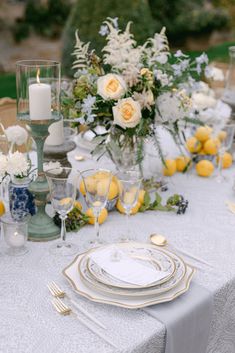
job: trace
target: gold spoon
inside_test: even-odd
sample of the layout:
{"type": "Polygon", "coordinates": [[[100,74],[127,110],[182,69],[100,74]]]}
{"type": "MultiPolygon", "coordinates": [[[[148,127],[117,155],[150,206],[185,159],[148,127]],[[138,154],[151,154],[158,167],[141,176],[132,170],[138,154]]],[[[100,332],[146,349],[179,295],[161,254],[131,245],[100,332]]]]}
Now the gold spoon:
{"type": "MultiPolygon", "coordinates": [[[[168,248],[169,246],[166,237],[160,234],[158,234],[154,233],[150,235],[150,239],[151,243],[157,246],[162,247],[166,247],[168,244],[168,248]]],[[[200,258],[188,252],[186,252],[171,245],[170,248],[171,249],[181,253],[182,254],[190,258],[206,265],[210,267],[214,267],[211,264],[200,258]]]]}
{"type": "Polygon", "coordinates": [[[85,159],[86,158],[82,155],[77,155],[74,157],[76,161],[84,161],[85,159]]]}

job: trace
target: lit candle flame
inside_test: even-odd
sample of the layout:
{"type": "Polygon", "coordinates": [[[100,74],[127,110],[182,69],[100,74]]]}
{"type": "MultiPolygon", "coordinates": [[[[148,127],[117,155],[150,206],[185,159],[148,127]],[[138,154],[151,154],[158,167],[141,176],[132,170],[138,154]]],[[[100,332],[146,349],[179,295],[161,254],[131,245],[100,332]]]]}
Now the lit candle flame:
{"type": "Polygon", "coordinates": [[[37,69],[36,79],[37,83],[41,84],[40,83],[40,78],[39,80],[40,72],[40,68],[37,69]]]}

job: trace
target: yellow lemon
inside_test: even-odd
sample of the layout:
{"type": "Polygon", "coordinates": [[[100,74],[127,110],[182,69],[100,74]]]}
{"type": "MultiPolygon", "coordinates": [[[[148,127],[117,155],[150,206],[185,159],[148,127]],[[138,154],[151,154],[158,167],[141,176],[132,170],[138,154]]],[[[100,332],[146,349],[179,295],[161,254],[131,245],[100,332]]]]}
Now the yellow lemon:
{"type": "Polygon", "coordinates": [[[188,165],[190,161],[190,158],[187,156],[182,156],[184,155],[177,157],[176,160],[176,167],[178,172],[183,172],[188,165]]]}
{"type": "Polygon", "coordinates": [[[74,203],[74,207],[79,208],[77,209],[82,210],[82,205],[79,201],[75,201],[74,203]]]}
{"type": "Polygon", "coordinates": [[[207,160],[202,160],[196,164],[196,170],[198,175],[204,177],[208,177],[212,174],[214,170],[214,166],[213,163],[207,160]]]}
{"type": "MultiPolygon", "coordinates": [[[[232,155],[230,153],[226,152],[225,152],[222,157],[222,168],[224,168],[224,169],[228,168],[232,165],[233,159],[232,155]]],[[[217,163],[219,162],[219,158],[217,158],[217,163]]]]}
{"type": "Polygon", "coordinates": [[[59,205],[62,206],[68,206],[71,202],[72,204],[73,199],[72,201],[72,198],[68,197],[66,198],[64,198],[59,201],[59,205]]]}
{"type": "Polygon", "coordinates": [[[176,170],[176,162],[175,160],[167,159],[169,160],[165,160],[165,165],[163,169],[163,174],[166,176],[173,176],[171,175],[175,174],[176,170]]]}
{"type": "Polygon", "coordinates": [[[5,207],[3,201],[0,200],[0,217],[4,215],[5,211],[5,207]]]}
{"type": "Polygon", "coordinates": [[[93,178],[96,179],[101,180],[106,178],[107,179],[108,179],[110,174],[108,173],[110,172],[103,171],[99,171],[93,175],[93,178]]]}
{"type": "MultiPolygon", "coordinates": [[[[125,214],[125,210],[124,207],[123,207],[121,202],[120,199],[117,202],[116,207],[120,213],[125,214]]],[[[140,210],[138,209],[142,206],[141,205],[138,201],[137,203],[131,210],[131,215],[137,214],[136,213],[140,210]]]]}
{"type": "Polygon", "coordinates": [[[108,200],[111,200],[118,196],[119,191],[118,189],[118,185],[113,181],[112,180],[109,186],[109,180],[105,179],[104,179],[99,182],[98,181],[97,187],[97,191],[98,195],[103,196],[105,196],[107,192],[107,188],[109,187],[108,196],[108,200]]]}
{"type": "Polygon", "coordinates": [[[144,199],[146,191],[142,189],[139,190],[138,198],[138,202],[142,205],[144,203],[144,199]]]}
{"type": "Polygon", "coordinates": [[[199,153],[197,154],[201,155],[205,155],[206,154],[203,148],[199,151],[199,153]]]}
{"type": "MultiPolygon", "coordinates": [[[[103,208],[100,213],[99,217],[98,218],[98,223],[100,224],[104,223],[108,216],[108,213],[106,208],[103,208]]],[[[86,214],[89,218],[88,223],[94,225],[95,221],[95,219],[93,211],[90,207],[88,210],[87,208],[86,214]]]]}
{"type": "Polygon", "coordinates": [[[206,141],[203,146],[203,149],[205,153],[211,155],[215,155],[217,153],[218,149],[218,139],[210,139],[206,141]]]}
{"type": "Polygon", "coordinates": [[[86,194],[85,184],[83,180],[80,182],[79,189],[79,190],[84,197],[86,194]]]}
{"type": "Polygon", "coordinates": [[[218,137],[217,135],[218,138],[221,142],[225,140],[227,136],[227,132],[222,130],[218,133],[218,137]]]}
{"type": "Polygon", "coordinates": [[[189,152],[191,153],[195,153],[199,152],[202,147],[202,145],[200,141],[198,141],[196,137],[193,136],[186,141],[186,146],[189,152]]]}
{"type": "Polygon", "coordinates": [[[217,147],[218,149],[221,145],[221,142],[219,138],[218,137],[214,139],[217,147]]]}
{"type": "Polygon", "coordinates": [[[198,127],[196,131],[195,136],[196,137],[198,141],[203,142],[204,142],[210,138],[211,133],[211,129],[207,126],[202,126],[198,127]]]}

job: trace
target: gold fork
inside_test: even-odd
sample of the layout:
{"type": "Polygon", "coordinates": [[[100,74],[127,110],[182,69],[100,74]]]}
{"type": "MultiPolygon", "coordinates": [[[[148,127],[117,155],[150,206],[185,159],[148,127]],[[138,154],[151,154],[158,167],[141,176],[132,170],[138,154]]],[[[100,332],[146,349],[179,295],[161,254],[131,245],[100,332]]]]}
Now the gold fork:
{"type": "Polygon", "coordinates": [[[79,321],[91,331],[101,338],[110,345],[115,348],[119,348],[107,337],[103,333],[99,332],[97,328],[92,326],[88,323],[81,317],[76,314],[76,313],[72,311],[72,309],[65,304],[62,300],[58,298],[54,298],[52,301],[52,303],[54,307],[59,314],[64,316],[72,314],[74,314],[79,321]]]}
{"type": "Polygon", "coordinates": [[[75,307],[85,316],[95,323],[96,324],[103,329],[107,329],[106,326],[105,326],[92,315],[79,305],[66,294],[66,292],[61,289],[55,282],[51,282],[51,283],[47,285],[48,288],[50,292],[54,297],[58,298],[62,298],[67,297],[67,298],[73,305],[75,307]]]}

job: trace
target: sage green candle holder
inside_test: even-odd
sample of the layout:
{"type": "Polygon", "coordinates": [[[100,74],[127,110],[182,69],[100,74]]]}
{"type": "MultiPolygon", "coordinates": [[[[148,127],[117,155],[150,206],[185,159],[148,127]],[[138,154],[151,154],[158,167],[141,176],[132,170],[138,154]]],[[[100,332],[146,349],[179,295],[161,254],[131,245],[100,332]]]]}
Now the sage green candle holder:
{"type": "Polygon", "coordinates": [[[43,168],[43,163],[44,155],[43,151],[45,141],[49,134],[48,127],[61,119],[60,110],[60,63],[48,60],[24,60],[16,63],[16,77],[17,99],[17,118],[30,126],[32,136],[36,144],[37,150],[37,166],[38,174],[36,179],[30,183],[29,189],[35,197],[35,204],[37,208],[36,214],[32,216],[29,222],[28,239],[32,241],[46,241],[58,238],[60,235],[60,229],[54,223],[53,219],[46,213],[45,209],[47,202],[49,191],[48,185],[43,168]]]}

